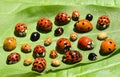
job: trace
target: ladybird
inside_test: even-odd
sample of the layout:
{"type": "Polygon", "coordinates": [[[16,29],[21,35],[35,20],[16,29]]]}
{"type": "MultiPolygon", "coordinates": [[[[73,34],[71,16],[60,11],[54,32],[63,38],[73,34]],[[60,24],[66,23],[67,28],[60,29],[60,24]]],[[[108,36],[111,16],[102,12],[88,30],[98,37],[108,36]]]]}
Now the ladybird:
{"type": "Polygon", "coordinates": [[[57,27],[59,28],[55,29],[54,34],[55,36],[59,36],[63,34],[64,30],[62,27],[57,27]]]}
{"type": "Polygon", "coordinates": [[[97,27],[99,30],[103,30],[107,28],[107,26],[108,28],[110,24],[110,20],[108,16],[104,15],[103,15],[99,17],[97,23],[97,27]]]}
{"type": "Polygon", "coordinates": [[[51,44],[52,42],[52,38],[46,38],[44,41],[44,45],[47,46],[51,44]]]}
{"type": "Polygon", "coordinates": [[[69,64],[73,64],[81,61],[82,59],[82,55],[79,51],[73,50],[69,51],[68,50],[62,58],[62,61],[65,63],[69,64]]]}
{"type": "Polygon", "coordinates": [[[78,41],[78,47],[81,49],[85,50],[89,49],[93,49],[94,48],[94,44],[92,39],[86,36],[81,37],[78,41]]]}
{"type": "Polygon", "coordinates": [[[65,12],[62,12],[58,13],[55,17],[55,23],[58,25],[64,25],[68,23],[69,21],[70,23],[70,16],[65,12]]]}
{"type": "Polygon", "coordinates": [[[74,41],[78,39],[78,34],[75,32],[74,32],[70,34],[70,38],[73,42],[74,41]]]}
{"type": "Polygon", "coordinates": [[[86,20],[91,21],[92,21],[93,17],[93,15],[91,14],[87,14],[86,16],[86,20]]]}
{"type": "Polygon", "coordinates": [[[55,50],[51,50],[50,53],[50,57],[52,58],[56,58],[58,56],[58,52],[55,50]]]}
{"type": "Polygon", "coordinates": [[[52,60],[51,65],[56,67],[59,66],[61,65],[59,64],[61,64],[59,60],[52,60]]]}
{"type": "Polygon", "coordinates": [[[30,40],[32,41],[36,41],[40,38],[40,34],[37,32],[33,32],[31,35],[30,40]]]}
{"type": "Polygon", "coordinates": [[[33,68],[32,66],[33,71],[39,72],[43,72],[45,70],[46,66],[46,60],[43,58],[36,58],[33,63],[33,68]]]}
{"type": "Polygon", "coordinates": [[[4,41],[3,46],[4,50],[9,51],[10,51],[16,48],[17,42],[15,38],[13,37],[7,37],[4,41]]]}
{"type": "Polygon", "coordinates": [[[75,10],[72,12],[72,20],[77,21],[78,21],[78,20],[80,16],[80,15],[79,11],[75,10]]]}
{"type": "Polygon", "coordinates": [[[88,32],[92,30],[93,28],[92,24],[90,23],[91,22],[85,19],[81,19],[83,20],[78,20],[80,21],[76,22],[74,27],[77,32],[88,32]]]}
{"type": "Polygon", "coordinates": [[[104,40],[108,38],[108,36],[106,32],[100,32],[99,34],[98,32],[97,38],[100,40],[104,40]]]}
{"type": "Polygon", "coordinates": [[[45,47],[41,45],[36,45],[38,46],[35,46],[33,53],[35,57],[44,57],[46,53],[46,51],[45,47]]]}
{"type": "Polygon", "coordinates": [[[13,52],[11,53],[7,56],[7,64],[14,64],[20,61],[21,57],[19,53],[13,52]]]}
{"type": "Polygon", "coordinates": [[[23,65],[24,64],[26,66],[33,64],[32,63],[32,58],[25,58],[24,61],[23,65]]]}
{"type": "Polygon", "coordinates": [[[114,40],[110,39],[105,39],[107,40],[102,41],[100,48],[100,52],[103,54],[108,54],[113,52],[116,48],[116,42],[114,40]]]}
{"type": "Polygon", "coordinates": [[[24,44],[22,44],[21,49],[23,52],[28,53],[32,51],[31,45],[30,45],[26,43],[24,44]]]}
{"type": "Polygon", "coordinates": [[[92,61],[96,60],[97,59],[97,55],[95,53],[91,53],[88,55],[88,59],[92,61]]]}
{"type": "Polygon", "coordinates": [[[43,31],[48,32],[52,30],[53,23],[52,23],[50,19],[46,18],[43,18],[39,19],[37,23],[37,27],[38,31],[43,31]]]}
{"type": "Polygon", "coordinates": [[[60,38],[57,40],[57,44],[56,44],[59,49],[65,51],[66,51],[70,50],[71,46],[71,44],[70,40],[69,40],[66,38],[60,38]]]}
{"type": "Polygon", "coordinates": [[[27,25],[23,23],[18,23],[17,25],[16,23],[15,29],[15,33],[19,36],[26,36],[27,32],[27,25]]]}

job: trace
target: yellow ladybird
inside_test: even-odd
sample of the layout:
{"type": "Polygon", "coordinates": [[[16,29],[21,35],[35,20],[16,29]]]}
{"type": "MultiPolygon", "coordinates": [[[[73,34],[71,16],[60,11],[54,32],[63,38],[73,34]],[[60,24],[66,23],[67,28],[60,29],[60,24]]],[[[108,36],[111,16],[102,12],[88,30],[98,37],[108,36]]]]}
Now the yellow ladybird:
{"type": "Polygon", "coordinates": [[[5,39],[4,42],[3,46],[4,50],[9,51],[10,51],[16,48],[17,43],[15,38],[13,37],[9,37],[5,39]]]}

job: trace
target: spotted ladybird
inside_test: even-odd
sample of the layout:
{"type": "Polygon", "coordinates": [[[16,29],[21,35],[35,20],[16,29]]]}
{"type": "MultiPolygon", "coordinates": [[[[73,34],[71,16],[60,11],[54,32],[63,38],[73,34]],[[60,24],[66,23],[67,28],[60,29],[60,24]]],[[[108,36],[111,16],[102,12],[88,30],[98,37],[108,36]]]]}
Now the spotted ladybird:
{"type": "Polygon", "coordinates": [[[27,25],[23,23],[18,23],[17,25],[16,23],[15,29],[15,33],[19,36],[26,36],[27,32],[27,25]]]}
{"type": "Polygon", "coordinates": [[[65,51],[66,51],[70,50],[71,46],[71,44],[70,40],[69,40],[66,38],[60,38],[57,40],[57,44],[56,44],[59,49],[65,51]]]}
{"type": "Polygon", "coordinates": [[[33,53],[34,57],[44,57],[46,55],[46,51],[45,47],[41,45],[36,45],[38,46],[35,46],[33,53]]]}
{"type": "Polygon", "coordinates": [[[13,52],[9,54],[7,58],[7,64],[14,64],[20,61],[21,57],[19,53],[13,52]]]}
{"type": "Polygon", "coordinates": [[[34,61],[32,69],[33,69],[33,71],[39,72],[43,72],[45,70],[46,66],[46,60],[43,58],[36,58],[34,61]]]}
{"type": "Polygon", "coordinates": [[[37,23],[37,27],[38,31],[43,31],[48,32],[52,30],[53,24],[50,19],[46,18],[42,18],[40,19],[39,19],[37,23]]]}
{"type": "Polygon", "coordinates": [[[100,48],[100,52],[104,55],[105,53],[105,55],[113,52],[116,48],[116,42],[114,40],[110,39],[105,39],[107,40],[102,41],[100,48]]]}
{"type": "Polygon", "coordinates": [[[92,24],[90,23],[91,22],[85,19],[83,19],[78,21],[77,21],[74,26],[75,30],[78,32],[83,32],[81,33],[85,32],[88,32],[92,30],[93,28],[92,24]]]}
{"type": "Polygon", "coordinates": [[[99,17],[97,23],[97,29],[102,30],[107,29],[105,28],[109,27],[110,23],[110,20],[108,16],[104,15],[103,15],[99,17]]]}
{"type": "Polygon", "coordinates": [[[62,60],[63,62],[69,64],[73,64],[81,61],[82,59],[82,55],[79,51],[73,50],[69,51],[67,51],[63,57],[62,60]]]}
{"type": "Polygon", "coordinates": [[[70,16],[65,12],[62,12],[58,13],[55,17],[55,23],[58,25],[64,25],[68,23],[69,21],[70,23],[70,16]]]}

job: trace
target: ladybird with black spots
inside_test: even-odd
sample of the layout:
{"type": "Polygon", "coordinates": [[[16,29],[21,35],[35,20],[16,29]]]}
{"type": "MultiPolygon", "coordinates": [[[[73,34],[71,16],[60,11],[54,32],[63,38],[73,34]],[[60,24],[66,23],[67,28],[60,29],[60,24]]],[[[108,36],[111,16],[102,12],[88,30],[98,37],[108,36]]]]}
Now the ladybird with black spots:
{"type": "Polygon", "coordinates": [[[15,30],[15,34],[18,36],[23,36],[21,37],[26,36],[27,32],[27,25],[23,23],[18,23],[17,25],[16,23],[15,30]]]}
{"type": "Polygon", "coordinates": [[[102,41],[100,48],[100,52],[102,55],[106,55],[112,53],[116,48],[116,42],[114,40],[110,39],[105,39],[107,40],[102,41]]]}
{"type": "Polygon", "coordinates": [[[86,36],[82,36],[78,41],[78,47],[81,49],[86,50],[93,49],[94,48],[94,44],[92,39],[86,36]]]}
{"type": "Polygon", "coordinates": [[[46,60],[43,58],[36,58],[33,63],[33,65],[32,70],[40,73],[43,72],[46,68],[46,60]]]}
{"type": "Polygon", "coordinates": [[[78,32],[83,33],[91,31],[93,28],[92,24],[90,23],[91,22],[85,19],[83,19],[78,21],[77,21],[74,26],[75,30],[78,32]]]}
{"type": "Polygon", "coordinates": [[[63,62],[68,64],[72,64],[80,62],[82,59],[82,55],[79,51],[75,50],[69,50],[71,51],[67,51],[64,55],[62,59],[63,62]]]}
{"type": "Polygon", "coordinates": [[[35,46],[33,53],[34,57],[44,57],[46,55],[46,51],[45,47],[41,45],[36,45],[38,46],[35,46]]]}
{"type": "Polygon", "coordinates": [[[7,56],[7,64],[14,64],[20,61],[21,57],[19,53],[13,52],[11,53],[7,56]]]}
{"type": "Polygon", "coordinates": [[[64,25],[68,23],[68,21],[69,23],[71,19],[69,15],[65,12],[62,12],[58,13],[55,17],[55,23],[58,25],[64,25]]]}
{"type": "Polygon", "coordinates": [[[110,20],[108,16],[107,15],[103,15],[99,17],[97,23],[97,29],[102,30],[107,29],[105,28],[109,27],[110,23],[110,20]]]}
{"type": "Polygon", "coordinates": [[[71,44],[70,40],[69,40],[66,38],[60,38],[58,39],[56,44],[59,49],[66,52],[67,51],[69,51],[71,47],[71,44]]]}
{"type": "Polygon", "coordinates": [[[40,18],[37,23],[37,30],[40,31],[48,32],[52,30],[53,24],[50,19],[46,18],[40,18]]]}

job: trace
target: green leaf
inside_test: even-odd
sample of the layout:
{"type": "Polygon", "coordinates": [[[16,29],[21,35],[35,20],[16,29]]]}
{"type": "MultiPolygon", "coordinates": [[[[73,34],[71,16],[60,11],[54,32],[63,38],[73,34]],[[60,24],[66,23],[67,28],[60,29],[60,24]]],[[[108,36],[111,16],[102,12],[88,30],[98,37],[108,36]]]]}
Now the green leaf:
{"type": "MultiPolygon", "coordinates": [[[[20,0],[19,1],[13,0],[5,0],[0,2],[0,16],[1,20],[0,27],[0,44],[1,42],[0,49],[0,77],[94,77],[106,76],[115,77],[119,77],[119,73],[120,61],[119,63],[120,57],[119,59],[120,53],[119,55],[120,50],[119,47],[120,43],[119,38],[120,38],[119,33],[120,32],[119,25],[120,20],[119,19],[119,15],[120,10],[119,5],[119,1],[115,1],[113,0],[109,1],[107,0],[102,2],[98,0],[91,0],[93,1],[85,0],[81,0],[81,2],[77,0],[73,1],[65,0],[59,1],[49,0],[40,0],[42,1],[36,0],[28,0],[30,1],[24,0],[26,1],[20,0]],[[74,49],[79,50],[81,54],[82,52],[83,57],[82,61],[76,64],[68,65],[61,62],[61,65],[58,67],[52,67],[51,64],[51,58],[49,58],[49,53],[51,49],[51,48],[56,49],[56,43],[57,39],[61,37],[65,37],[69,39],[69,34],[74,31],[73,30],[73,29],[75,22],[71,20],[71,22],[66,25],[63,26],[64,30],[64,34],[62,36],[56,37],[54,35],[54,31],[58,26],[54,24],[51,32],[47,33],[40,33],[41,35],[40,39],[36,42],[31,42],[30,40],[30,36],[32,32],[37,31],[36,29],[36,25],[39,18],[46,17],[48,18],[54,23],[54,19],[57,13],[62,12],[67,12],[70,16],[74,9],[75,9],[79,10],[81,14],[80,19],[84,19],[86,15],[86,14],[90,13],[93,14],[94,18],[91,22],[93,25],[94,29],[90,32],[81,34],[80,32],[79,34],[79,38],[82,36],[88,36],[90,37],[94,40],[95,46],[94,50],[84,51],[77,48],[77,41],[73,42],[72,43],[72,49],[74,49]],[[52,37],[53,39],[53,43],[49,46],[46,47],[47,51],[45,58],[47,62],[47,67],[45,71],[41,74],[35,72],[31,70],[32,66],[25,66],[24,67],[23,62],[26,57],[30,57],[33,58],[32,53],[24,54],[26,53],[21,52],[20,48],[23,43],[28,43],[31,45],[33,50],[36,45],[41,44],[39,45],[44,45],[44,39],[47,37],[52,37]],[[97,40],[97,35],[100,31],[96,29],[96,25],[98,17],[102,15],[107,15],[109,16],[111,21],[110,26],[110,27],[105,30],[104,31],[108,33],[109,38],[113,39],[116,41],[117,45],[115,52],[107,56],[101,56],[99,53],[100,45],[101,41],[97,40]],[[3,43],[5,38],[12,36],[16,38],[17,40],[17,48],[11,52],[7,52],[3,50],[3,43]],[[16,37],[14,34],[14,29],[15,25],[19,22],[23,22],[27,24],[28,26],[28,32],[26,37],[16,37]],[[21,58],[22,57],[20,62],[12,65],[7,65],[6,63],[7,55],[15,51],[21,54],[21,58]],[[98,55],[98,59],[97,60],[93,62],[88,60],[87,58],[89,53],[90,53],[93,52],[97,54],[98,55]],[[97,6],[99,5],[106,5],[104,6],[97,6]],[[90,5],[90,4],[94,4],[95,5],[90,5]],[[109,6],[111,7],[106,7],[109,6]]],[[[60,55],[56,58],[60,60],[61,60],[63,54],[58,54],[60,55]]]]}

